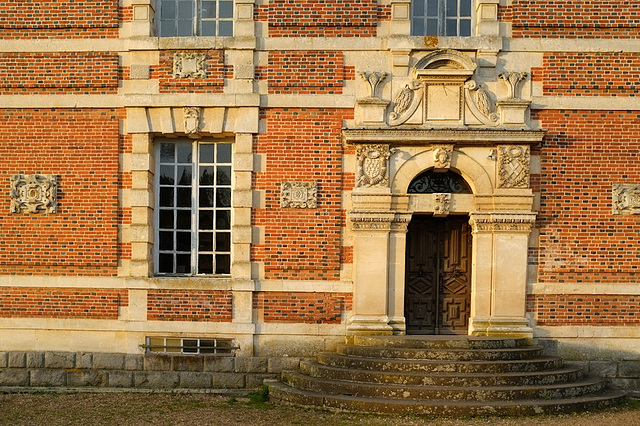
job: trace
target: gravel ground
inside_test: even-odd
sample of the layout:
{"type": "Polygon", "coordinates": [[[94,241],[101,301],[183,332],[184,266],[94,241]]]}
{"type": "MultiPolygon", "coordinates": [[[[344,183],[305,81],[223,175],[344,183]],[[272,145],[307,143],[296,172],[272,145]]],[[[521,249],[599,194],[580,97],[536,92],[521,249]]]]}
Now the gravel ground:
{"type": "Polygon", "coordinates": [[[565,425],[596,426],[640,425],[640,402],[632,400],[622,406],[602,411],[573,414],[516,418],[499,418],[495,417],[466,419],[427,418],[416,416],[382,416],[367,414],[340,413],[301,408],[279,407],[264,403],[252,403],[249,399],[205,394],[117,393],[74,393],[18,394],[0,394],[0,424],[5,425],[177,425],[308,425],[313,426],[342,425],[368,425],[401,426],[424,425],[463,426],[497,425],[502,426],[560,426],[565,425]]]}

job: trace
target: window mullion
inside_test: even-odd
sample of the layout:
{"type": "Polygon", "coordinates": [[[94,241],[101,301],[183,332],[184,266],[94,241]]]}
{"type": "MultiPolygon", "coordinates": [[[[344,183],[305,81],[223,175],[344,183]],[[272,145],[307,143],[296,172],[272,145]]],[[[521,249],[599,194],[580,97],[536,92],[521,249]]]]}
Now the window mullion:
{"type": "Polygon", "coordinates": [[[193,169],[192,176],[192,212],[191,235],[191,265],[193,274],[198,274],[198,234],[199,212],[199,199],[198,195],[199,191],[199,180],[198,178],[199,174],[198,170],[199,164],[199,160],[198,156],[199,152],[199,144],[195,141],[192,145],[192,165],[193,169]]]}

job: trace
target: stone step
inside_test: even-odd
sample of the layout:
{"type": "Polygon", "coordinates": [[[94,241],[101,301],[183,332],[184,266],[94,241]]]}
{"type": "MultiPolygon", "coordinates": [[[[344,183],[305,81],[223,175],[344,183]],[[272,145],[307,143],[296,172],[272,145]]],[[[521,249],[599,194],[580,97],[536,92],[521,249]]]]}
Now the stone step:
{"type": "Polygon", "coordinates": [[[503,349],[527,346],[527,340],[523,338],[503,338],[476,336],[445,336],[441,335],[431,336],[405,335],[391,336],[362,336],[358,335],[353,337],[353,343],[362,346],[369,346],[395,348],[438,349],[503,349]]]}
{"type": "Polygon", "coordinates": [[[366,346],[347,344],[339,344],[337,347],[337,354],[359,357],[397,359],[422,360],[447,360],[452,362],[459,361],[490,361],[513,360],[524,360],[541,357],[543,349],[538,346],[533,346],[513,348],[491,349],[425,349],[421,348],[385,347],[366,346]]]}
{"type": "Polygon", "coordinates": [[[599,393],[572,398],[552,399],[528,399],[513,401],[509,400],[493,401],[454,401],[441,399],[421,400],[369,398],[345,395],[325,394],[293,388],[274,380],[265,380],[270,389],[270,398],[272,402],[297,405],[315,406],[327,409],[384,413],[407,415],[465,416],[506,415],[516,416],[576,411],[608,407],[620,403],[625,397],[625,391],[606,389],[599,393]]]}
{"type": "Polygon", "coordinates": [[[542,385],[546,385],[580,380],[583,376],[583,368],[570,366],[550,371],[487,373],[424,373],[420,372],[414,373],[410,372],[406,373],[368,370],[358,370],[332,367],[320,364],[315,361],[301,361],[300,370],[303,374],[319,378],[339,380],[351,380],[359,382],[433,386],[489,386],[542,385]]]}
{"type": "Polygon", "coordinates": [[[532,372],[560,368],[564,365],[561,357],[545,357],[523,360],[510,360],[497,362],[487,361],[458,361],[419,359],[388,359],[369,357],[357,357],[327,352],[318,354],[318,362],[324,365],[335,367],[359,370],[375,370],[389,372],[471,373],[477,373],[532,372]]]}
{"type": "Polygon", "coordinates": [[[391,384],[369,383],[350,381],[343,381],[313,377],[290,371],[282,374],[282,382],[298,389],[331,394],[337,394],[373,398],[413,400],[429,400],[474,401],[478,402],[504,400],[515,400],[540,398],[545,399],[559,399],[577,397],[602,391],[606,383],[600,378],[585,378],[576,382],[536,386],[479,386],[473,387],[460,384],[456,386],[417,386],[402,384],[391,384]]]}

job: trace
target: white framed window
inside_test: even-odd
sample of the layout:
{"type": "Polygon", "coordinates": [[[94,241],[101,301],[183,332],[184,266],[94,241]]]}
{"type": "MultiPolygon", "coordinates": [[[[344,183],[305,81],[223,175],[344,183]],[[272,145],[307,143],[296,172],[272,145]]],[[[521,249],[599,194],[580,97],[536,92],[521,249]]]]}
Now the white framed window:
{"type": "Polygon", "coordinates": [[[194,141],[186,138],[155,139],[156,172],[155,177],[156,198],[155,221],[155,272],[159,275],[211,275],[216,274],[229,275],[231,267],[231,221],[232,175],[232,143],[209,140],[194,141]]]}
{"type": "Polygon", "coordinates": [[[411,7],[411,34],[418,36],[471,36],[472,0],[413,0],[411,7]]]}
{"type": "Polygon", "coordinates": [[[157,29],[158,36],[163,37],[190,36],[233,36],[233,0],[158,0],[156,13],[157,29]]]}

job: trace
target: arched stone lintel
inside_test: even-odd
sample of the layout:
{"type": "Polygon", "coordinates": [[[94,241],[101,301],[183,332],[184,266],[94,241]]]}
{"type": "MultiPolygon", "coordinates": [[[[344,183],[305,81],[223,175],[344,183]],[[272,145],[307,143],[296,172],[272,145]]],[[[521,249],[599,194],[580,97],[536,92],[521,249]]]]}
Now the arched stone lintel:
{"type": "MultiPolygon", "coordinates": [[[[490,177],[487,171],[478,163],[473,159],[462,152],[454,150],[451,162],[451,168],[457,171],[471,187],[474,194],[493,194],[493,185],[490,177]]],[[[407,189],[414,178],[424,171],[434,167],[433,149],[428,149],[417,154],[406,161],[400,167],[391,180],[391,192],[395,194],[400,193],[406,193],[407,189]]]]}

